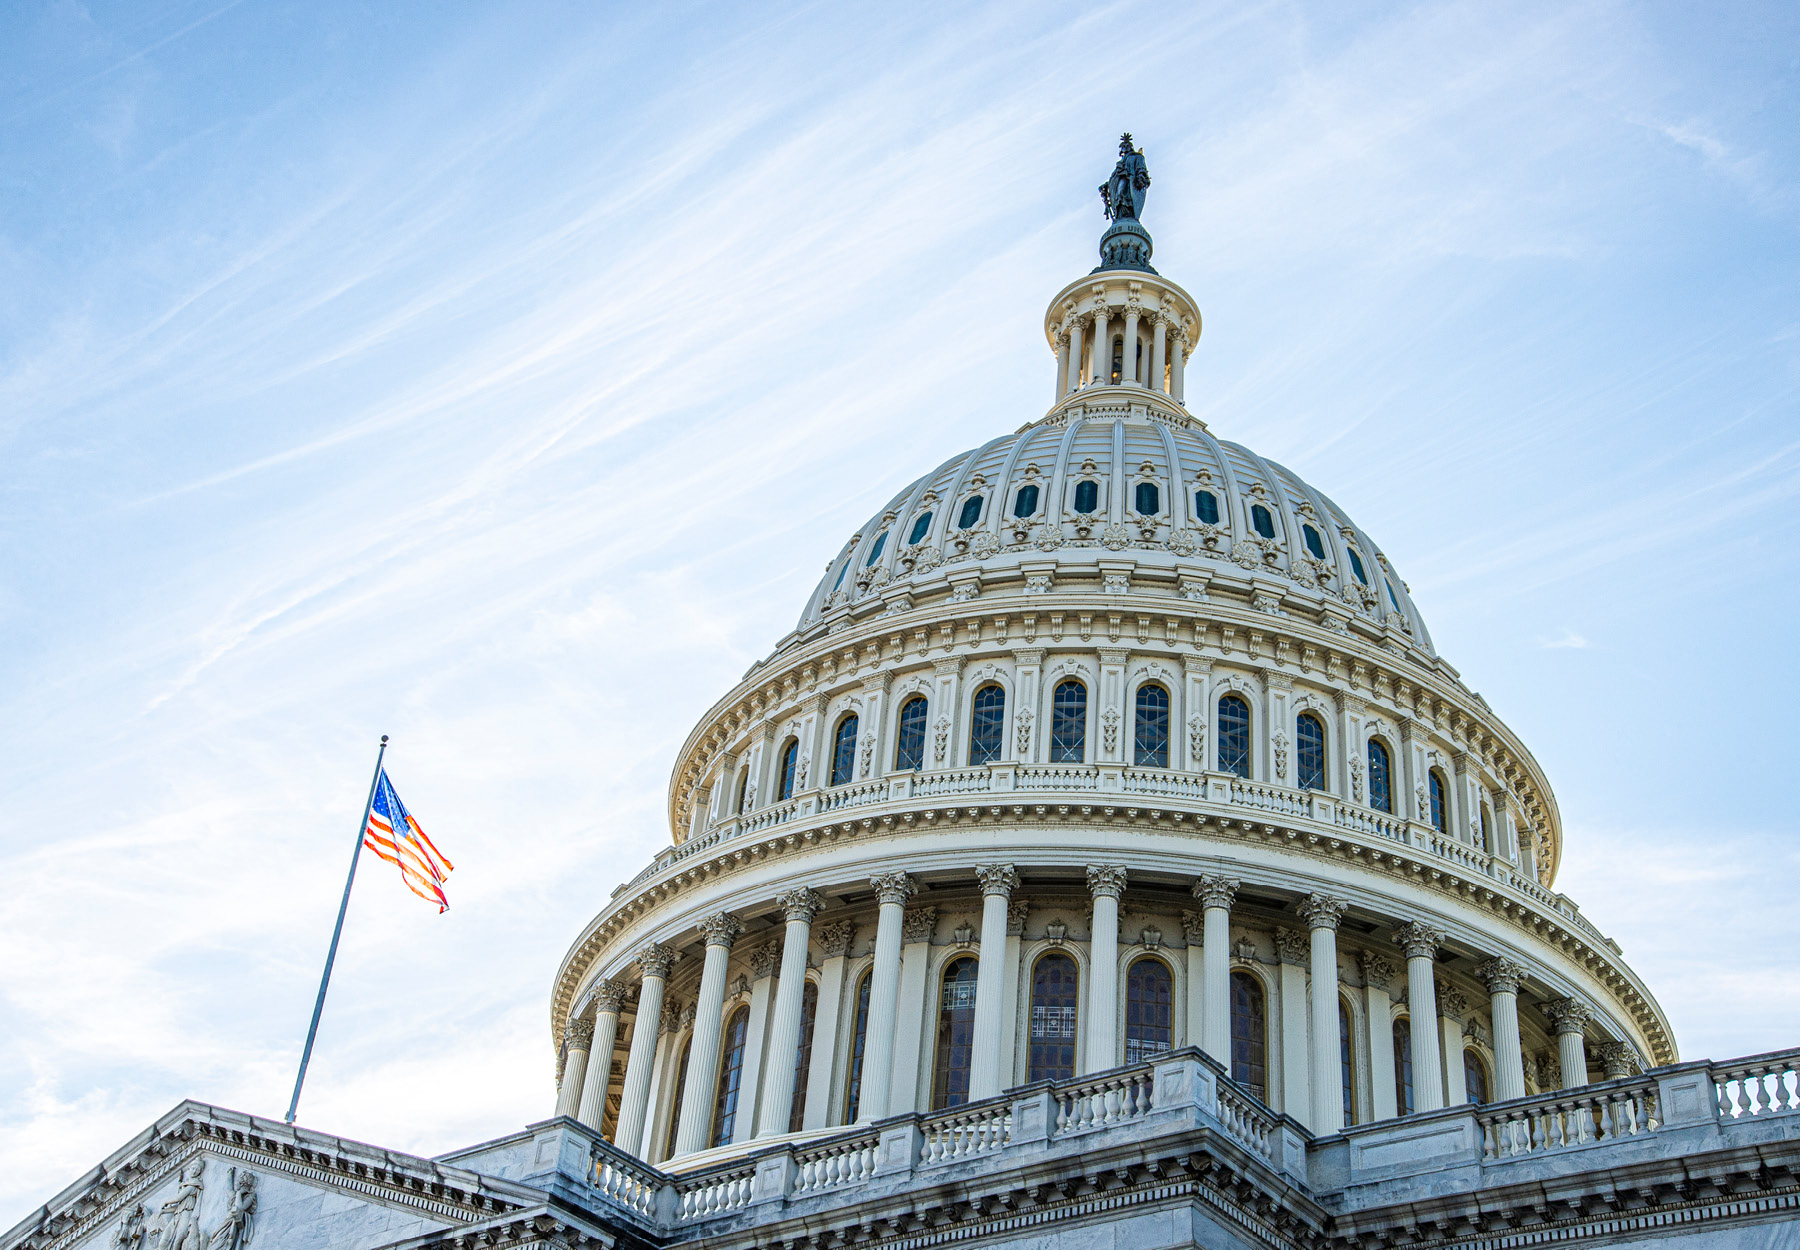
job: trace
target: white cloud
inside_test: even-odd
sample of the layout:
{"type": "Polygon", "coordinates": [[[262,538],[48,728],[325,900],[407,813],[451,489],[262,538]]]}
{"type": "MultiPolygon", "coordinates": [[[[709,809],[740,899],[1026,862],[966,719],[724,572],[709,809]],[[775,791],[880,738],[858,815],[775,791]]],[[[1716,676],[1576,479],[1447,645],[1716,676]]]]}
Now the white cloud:
{"type": "Polygon", "coordinates": [[[1559,636],[1552,638],[1540,638],[1538,644],[1541,648],[1550,649],[1586,649],[1591,645],[1586,638],[1572,630],[1565,627],[1563,631],[1559,636]]]}

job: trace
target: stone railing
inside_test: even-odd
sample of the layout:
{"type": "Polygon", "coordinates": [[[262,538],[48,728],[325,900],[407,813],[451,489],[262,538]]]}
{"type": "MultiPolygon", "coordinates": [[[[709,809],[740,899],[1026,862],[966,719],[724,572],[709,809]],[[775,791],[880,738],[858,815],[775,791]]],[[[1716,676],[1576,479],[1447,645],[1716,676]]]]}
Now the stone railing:
{"type": "Polygon", "coordinates": [[[1140,1067],[1077,1084],[1053,1087],[1056,1109],[1053,1136],[1062,1136],[1110,1127],[1140,1118],[1150,1111],[1154,1098],[1154,1070],[1140,1067]]]}
{"type": "Polygon", "coordinates": [[[890,783],[886,778],[842,786],[824,791],[820,797],[819,808],[820,812],[829,812],[887,801],[890,796],[890,783]]]}
{"type": "Polygon", "coordinates": [[[1099,789],[1099,771],[1096,767],[1070,764],[1057,765],[1021,765],[1017,772],[1017,785],[1019,790],[1034,790],[1090,792],[1099,789]]]}
{"type": "Polygon", "coordinates": [[[757,1162],[740,1160],[696,1173],[680,1175],[673,1180],[676,1199],[674,1215],[678,1223],[689,1223],[714,1218],[749,1206],[756,1194],[757,1162]]]}
{"type": "Polygon", "coordinates": [[[591,1145],[589,1182],[596,1191],[607,1200],[648,1221],[656,1221],[660,1214],[658,1207],[659,1194],[669,1179],[659,1171],[603,1141],[596,1140],[591,1145]]]}
{"type": "Polygon", "coordinates": [[[1712,1065],[1715,1093],[1719,1115],[1734,1120],[1800,1111],[1800,1049],[1790,1049],[1712,1065]]]}
{"type": "Polygon", "coordinates": [[[1143,769],[1133,768],[1124,770],[1122,788],[1125,793],[1151,795],[1198,800],[1206,798],[1206,783],[1202,775],[1186,774],[1159,769],[1143,769]]]}
{"type": "Polygon", "coordinates": [[[928,1167],[989,1153],[1009,1145],[1013,1110],[1009,1103],[996,1103],[991,1100],[973,1107],[938,1113],[925,1119],[921,1125],[920,1165],[928,1167]]]}
{"type": "Polygon", "coordinates": [[[880,1138],[878,1133],[864,1133],[844,1138],[839,1138],[796,1152],[793,1194],[798,1197],[863,1183],[874,1173],[880,1138]]]}
{"type": "Polygon", "coordinates": [[[1307,792],[1234,778],[1230,782],[1230,800],[1234,805],[1245,806],[1289,816],[1307,817],[1313,815],[1307,792]]]}
{"type": "Polygon", "coordinates": [[[1508,1102],[1477,1111],[1476,1118],[1482,1137],[1484,1158],[1492,1160],[1561,1149],[1597,1141],[1650,1133],[1659,1126],[1656,1082],[1649,1077],[1640,1077],[1508,1102]]]}
{"type": "Polygon", "coordinates": [[[740,818],[739,834],[751,834],[791,820],[801,811],[802,801],[797,799],[790,799],[777,804],[756,810],[740,818]]]}
{"type": "Polygon", "coordinates": [[[920,775],[915,782],[913,792],[915,796],[924,797],[954,794],[988,792],[991,787],[991,773],[987,767],[925,773],[920,775]]]}

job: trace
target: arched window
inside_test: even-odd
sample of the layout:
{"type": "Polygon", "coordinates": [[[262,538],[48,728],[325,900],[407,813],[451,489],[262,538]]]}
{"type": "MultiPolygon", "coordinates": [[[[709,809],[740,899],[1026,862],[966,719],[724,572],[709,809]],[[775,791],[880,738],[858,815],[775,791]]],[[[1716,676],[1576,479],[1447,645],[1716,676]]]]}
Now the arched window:
{"type": "Polygon", "coordinates": [[[1303,540],[1310,554],[1316,559],[1325,560],[1326,555],[1320,534],[1311,524],[1303,524],[1303,540]]]}
{"type": "Polygon", "coordinates": [[[1122,336],[1116,336],[1111,339],[1112,361],[1109,380],[1114,384],[1120,383],[1123,375],[1123,363],[1124,341],[1122,336]]]}
{"type": "Polygon", "coordinates": [[[777,795],[779,800],[785,800],[792,797],[796,781],[798,750],[798,740],[790,740],[785,747],[780,758],[779,777],[777,795]]]}
{"type": "Polygon", "coordinates": [[[1139,1063],[1170,1049],[1172,1044],[1172,979],[1168,966],[1158,959],[1145,956],[1133,961],[1127,972],[1127,988],[1125,1043],[1125,1063],[1139,1063]]]}
{"type": "Polygon", "coordinates": [[[710,1147],[721,1146],[731,1141],[740,1090],[749,1015],[748,1005],[740,1005],[732,1014],[725,1028],[724,1041],[721,1054],[710,1147]]]}
{"type": "Polygon", "coordinates": [[[1083,763],[1085,759],[1085,736],[1087,697],[1085,685],[1078,680],[1068,679],[1058,684],[1053,692],[1051,755],[1051,763],[1083,763]]]}
{"type": "Polygon", "coordinates": [[[800,1132],[804,1126],[804,1115],[817,1010],[818,988],[815,982],[808,980],[803,988],[800,1035],[795,1060],[796,1064],[788,1129],[789,1133],[800,1132]]]}
{"type": "Polygon", "coordinates": [[[1251,1090],[1259,1100],[1267,1102],[1266,1021],[1264,994],[1260,982],[1247,972],[1233,972],[1230,978],[1231,1000],[1231,1078],[1251,1090]]]}
{"type": "Polygon", "coordinates": [[[872,969],[864,972],[858,983],[853,1020],[853,1034],[849,1057],[849,1069],[847,1080],[845,1124],[855,1124],[859,1115],[863,1060],[866,1049],[868,1021],[872,983],[872,969]]]}
{"type": "Polygon", "coordinates": [[[1067,954],[1052,952],[1041,956],[1033,966],[1027,1077],[1028,1081],[1071,1079],[1075,1073],[1077,1029],[1077,970],[1074,962],[1067,954]]]}
{"type": "Polygon", "coordinates": [[[1216,498],[1212,492],[1200,489],[1195,496],[1197,517],[1203,523],[1216,526],[1219,522],[1219,512],[1216,498]]]}
{"type": "Polygon", "coordinates": [[[979,521],[983,507],[984,497],[980,495],[975,495],[966,500],[963,504],[958,519],[958,526],[962,529],[967,529],[973,526],[979,521]]]}
{"type": "Polygon", "coordinates": [[[953,960],[946,966],[942,975],[935,1054],[932,1101],[932,1110],[942,1110],[967,1103],[976,997],[977,958],[963,955],[953,960]]]}
{"type": "Polygon", "coordinates": [[[1370,739],[1368,743],[1369,793],[1370,807],[1386,812],[1392,813],[1391,761],[1387,748],[1378,740],[1370,739]]]}
{"type": "Polygon", "coordinates": [[[834,740],[830,784],[836,786],[845,784],[854,779],[858,721],[857,715],[852,714],[844,717],[838,725],[834,740]]]}
{"type": "Polygon", "coordinates": [[[1490,839],[1490,831],[1492,827],[1492,815],[1489,807],[1485,802],[1480,805],[1479,820],[1479,826],[1477,832],[1477,843],[1479,848],[1492,854],[1495,849],[1490,839]]]}
{"type": "Polygon", "coordinates": [[[1350,1012],[1345,1002],[1340,998],[1338,1005],[1338,1015],[1342,1093],[1343,1121],[1346,1126],[1355,1124],[1354,1092],[1355,1088],[1354,1051],[1350,1012]]]}
{"type": "Polygon", "coordinates": [[[1139,687],[1136,697],[1135,708],[1134,763],[1138,767],[1167,767],[1169,750],[1170,697],[1167,690],[1159,684],[1147,683],[1139,687]]]}
{"type": "Polygon", "coordinates": [[[1477,1053],[1471,1049],[1464,1049],[1463,1057],[1465,1086],[1469,1102],[1479,1105],[1485,1105],[1492,1101],[1486,1066],[1477,1053]]]}
{"type": "Polygon", "coordinates": [[[920,770],[923,764],[929,707],[927,697],[916,695],[903,702],[899,715],[895,767],[899,770],[920,770]]]}
{"type": "Polygon", "coordinates": [[[1355,548],[1347,548],[1353,572],[1358,581],[1366,585],[1368,580],[1364,566],[1355,548]]]}
{"type": "Polygon", "coordinates": [[[1039,495],[1039,487],[1034,484],[1028,484],[1021,487],[1016,494],[1013,512],[1016,518],[1026,518],[1031,516],[1037,511],[1039,495]]]}
{"type": "Polygon", "coordinates": [[[908,544],[913,545],[921,541],[927,533],[933,516],[933,512],[927,511],[917,518],[909,535],[908,544]]]}
{"type": "Polygon", "coordinates": [[[1077,513],[1090,514],[1097,510],[1098,502],[1098,490],[1097,483],[1091,480],[1084,480],[1076,484],[1074,496],[1074,508],[1077,513]]]}
{"type": "Polygon", "coordinates": [[[1442,774],[1433,768],[1428,774],[1429,808],[1430,823],[1439,834],[1447,833],[1447,792],[1442,774]]]}
{"type": "Polygon", "coordinates": [[[1246,778],[1250,777],[1250,711],[1248,703],[1237,694],[1228,694],[1220,699],[1218,705],[1218,770],[1246,778]]]}
{"type": "Polygon", "coordinates": [[[844,563],[833,585],[833,593],[840,589],[847,573],[853,561],[853,556],[847,555],[844,563]]]}
{"type": "Polygon", "coordinates": [[[1393,608],[1397,612],[1402,610],[1391,582],[1384,579],[1388,597],[1393,608]]]}
{"type": "Polygon", "coordinates": [[[1400,1017],[1394,1020],[1392,1032],[1395,1058],[1396,1104],[1399,1115],[1411,1115],[1414,1110],[1414,1079],[1411,1032],[1410,1024],[1406,1017],[1400,1017]]]}
{"type": "Polygon", "coordinates": [[[1296,741],[1297,784],[1300,789],[1326,790],[1326,757],[1324,722],[1308,712],[1299,717],[1296,724],[1296,741]]]}
{"type": "Polygon", "coordinates": [[[880,557],[885,544],[887,532],[883,531],[877,537],[865,562],[865,567],[873,566],[880,557]]]}
{"type": "Polygon", "coordinates": [[[1004,733],[1005,693],[999,685],[988,685],[977,691],[972,704],[969,765],[983,764],[998,759],[1002,754],[1004,733]]]}
{"type": "Polygon", "coordinates": [[[1257,534],[1266,539],[1272,539],[1276,536],[1271,515],[1267,508],[1260,504],[1254,504],[1251,510],[1252,524],[1257,534]]]}
{"type": "Polygon", "coordinates": [[[736,804],[736,813],[741,814],[745,811],[748,795],[748,788],[750,775],[748,769],[741,771],[736,804]]]}
{"type": "Polygon", "coordinates": [[[1149,482],[1139,482],[1135,489],[1135,508],[1140,515],[1151,516],[1160,512],[1160,493],[1156,484],[1149,482]]]}

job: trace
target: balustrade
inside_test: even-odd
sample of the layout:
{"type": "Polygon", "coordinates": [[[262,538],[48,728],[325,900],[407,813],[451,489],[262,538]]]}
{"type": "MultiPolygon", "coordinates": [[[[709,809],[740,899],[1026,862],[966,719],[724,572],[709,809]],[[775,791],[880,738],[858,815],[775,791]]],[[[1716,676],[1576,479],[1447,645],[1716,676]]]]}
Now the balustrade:
{"type": "Polygon", "coordinates": [[[1311,816],[1310,803],[1307,792],[1234,778],[1229,786],[1230,800],[1234,805],[1246,806],[1293,816],[1311,816]]]}
{"type": "Polygon", "coordinates": [[[1099,772],[1096,767],[1076,765],[1026,765],[1019,768],[1015,787],[1021,790],[1054,790],[1095,791],[1099,785],[1099,772]]]}
{"type": "Polygon", "coordinates": [[[1146,794],[1199,800],[1205,797],[1206,790],[1204,778],[1195,774],[1185,775],[1159,769],[1127,769],[1123,776],[1123,790],[1128,793],[1146,794]]]}
{"type": "Polygon", "coordinates": [[[1713,1065],[1713,1077],[1720,1115],[1729,1119],[1785,1113],[1800,1110],[1800,1050],[1789,1050],[1713,1065]]]}
{"type": "Polygon", "coordinates": [[[873,1174],[879,1143],[878,1135],[867,1135],[831,1142],[799,1152],[795,1157],[794,1196],[801,1196],[862,1182],[873,1174]]]}
{"type": "Polygon", "coordinates": [[[645,1218],[654,1219],[656,1215],[656,1196],[665,1180],[660,1173],[604,1142],[593,1142],[591,1149],[589,1182],[599,1193],[616,1204],[645,1218]]]}
{"type": "Polygon", "coordinates": [[[1612,1083],[1484,1108],[1477,1112],[1485,1157],[1491,1160],[1538,1153],[1647,1133],[1659,1128],[1655,1081],[1639,1078],[1628,1083],[1612,1083]]]}
{"type": "Polygon", "coordinates": [[[677,1219],[682,1222],[706,1219],[747,1206],[753,1197],[756,1168],[754,1162],[737,1164],[727,1168],[676,1178],[677,1219]]]}
{"type": "Polygon", "coordinates": [[[1341,803],[1335,807],[1334,818],[1336,825],[1365,835],[1382,837],[1403,842],[1407,841],[1402,822],[1391,816],[1368,809],[1341,803]]]}
{"type": "Polygon", "coordinates": [[[799,800],[790,800],[783,803],[764,808],[743,818],[740,827],[740,832],[745,834],[757,832],[792,819],[800,809],[801,804],[799,800]]]}
{"type": "Polygon", "coordinates": [[[845,786],[826,791],[820,801],[820,812],[828,812],[886,801],[890,796],[890,782],[883,779],[845,786]]]}
{"type": "Polygon", "coordinates": [[[1061,1136],[1109,1127],[1140,1118],[1151,1110],[1154,1087],[1153,1070],[1140,1069],[1115,1074],[1096,1080],[1055,1090],[1056,1118],[1053,1135],[1061,1136]]]}
{"type": "Polygon", "coordinates": [[[960,1109],[938,1114],[923,1122],[922,1166],[938,1165],[992,1152],[1005,1146],[1010,1142],[1011,1108],[1008,1103],[990,1103],[968,1110],[960,1109]]]}
{"type": "Polygon", "coordinates": [[[987,768],[979,768],[922,774],[914,786],[914,795],[923,796],[989,791],[991,784],[991,774],[987,768]]]}
{"type": "Polygon", "coordinates": [[[1271,1139],[1275,1125],[1275,1116],[1256,1099],[1222,1078],[1217,1083],[1217,1115],[1229,1135],[1266,1162],[1273,1158],[1271,1139]]]}

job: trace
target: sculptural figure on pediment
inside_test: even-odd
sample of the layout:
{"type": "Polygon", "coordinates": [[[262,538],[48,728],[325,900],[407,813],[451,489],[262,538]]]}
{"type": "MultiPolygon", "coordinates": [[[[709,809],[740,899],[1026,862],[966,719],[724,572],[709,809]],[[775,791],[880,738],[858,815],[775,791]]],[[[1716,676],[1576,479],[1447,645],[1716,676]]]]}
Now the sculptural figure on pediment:
{"type": "Polygon", "coordinates": [[[205,1238],[199,1225],[199,1206],[203,1194],[205,1159],[197,1158],[182,1171],[176,1196],[162,1204],[159,1213],[163,1218],[156,1250],[204,1250],[205,1238]]]}
{"type": "Polygon", "coordinates": [[[225,1219],[214,1231],[208,1243],[208,1250],[239,1250],[250,1242],[253,1234],[257,1204],[256,1173],[246,1169],[241,1172],[232,1169],[232,1190],[228,1203],[225,1219]]]}

